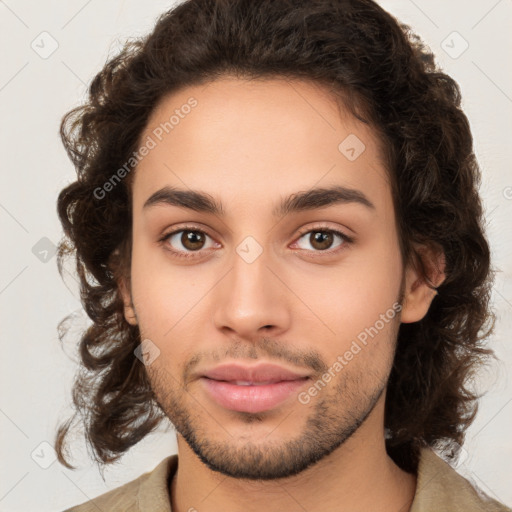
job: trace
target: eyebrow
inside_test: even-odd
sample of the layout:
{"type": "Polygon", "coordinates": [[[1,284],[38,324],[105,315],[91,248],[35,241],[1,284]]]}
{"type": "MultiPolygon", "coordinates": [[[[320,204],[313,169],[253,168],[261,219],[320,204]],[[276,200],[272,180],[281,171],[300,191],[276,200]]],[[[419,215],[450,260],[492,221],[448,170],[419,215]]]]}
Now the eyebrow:
{"type": "MultiPolygon", "coordinates": [[[[375,210],[375,206],[365,195],[362,191],[342,186],[335,186],[327,188],[318,188],[297,192],[283,199],[272,211],[273,217],[279,217],[294,213],[323,208],[338,204],[346,204],[353,203],[362,205],[371,210],[375,210]]],[[[222,217],[226,215],[223,205],[209,194],[200,191],[180,189],[175,187],[165,186],[154,193],[147,199],[143,206],[143,210],[160,205],[170,205],[189,209],[194,211],[207,213],[222,217]]]]}

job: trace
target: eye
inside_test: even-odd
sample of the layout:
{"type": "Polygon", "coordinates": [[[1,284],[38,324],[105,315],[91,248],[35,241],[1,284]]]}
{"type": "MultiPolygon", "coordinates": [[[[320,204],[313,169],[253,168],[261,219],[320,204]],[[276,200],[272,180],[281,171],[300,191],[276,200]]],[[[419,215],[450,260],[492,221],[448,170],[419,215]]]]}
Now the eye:
{"type": "Polygon", "coordinates": [[[196,253],[204,249],[210,248],[215,244],[210,244],[210,247],[205,247],[206,240],[211,239],[203,230],[190,226],[165,234],[159,241],[165,244],[167,249],[176,256],[185,258],[196,257],[196,253]]]}
{"type": "MultiPolygon", "coordinates": [[[[207,246],[207,239],[212,240],[210,236],[203,230],[194,226],[186,226],[166,234],[158,241],[165,245],[165,249],[169,251],[175,256],[179,258],[195,258],[200,256],[201,251],[207,250],[220,245],[212,241],[207,246]]],[[[306,240],[312,245],[313,249],[298,247],[302,250],[313,253],[314,256],[319,256],[333,254],[345,249],[349,245],[353,243],[354,239],[337,230],[331,229],[325,226],[321,226],[306,231],[302,231],[299,239],[292,245],[297,245],[302,238],[306,240]],[[333,242],[337,238],[341,241],[332,249],[333,242]]]]}
{"type": "MultiPolygon", "coordinates": [[[[337,230],[335,230],[325,227],[318,227],[301,233],[301,236],[294,245],[298,244],[303,239],[313,247],[313,252],[322,252],[330,254],[343,250],[344,246],[349,245],[353,242],[352,238],[337,230]],[[336,238],[340,241],[333,249],[333,245],[336,238]]],[[[306,247],[305,250],[311,250],[306,247]]]]}

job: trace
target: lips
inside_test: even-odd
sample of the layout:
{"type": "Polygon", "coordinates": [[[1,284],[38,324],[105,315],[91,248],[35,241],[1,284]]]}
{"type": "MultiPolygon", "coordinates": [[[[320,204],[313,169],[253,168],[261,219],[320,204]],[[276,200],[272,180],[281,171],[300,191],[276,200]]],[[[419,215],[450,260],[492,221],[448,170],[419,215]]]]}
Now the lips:
{"type": "Polygon", "coordinates": [[[264,363],[256,366],[246,366],[234,364],[223,364],[205,372],[202,376],[213,380],[230,382],[240,385],[259,385],[270,384],[285,381],[290,381],[302,379],[309,376],[309,374],[296,372],[275,364],[264,363]]]}
{"type": "Polygon", "coordinates": [[[223,408],[235,411],[257,413],[273,409],[289,401],[292,396],[300,391],[309,380],[310,375],[293,371],[277,365],[265,363],[254,366],[245,366],[233,364],[224,364],[202,373],[200,380],[204,389],[210,398],[223,408]]]}

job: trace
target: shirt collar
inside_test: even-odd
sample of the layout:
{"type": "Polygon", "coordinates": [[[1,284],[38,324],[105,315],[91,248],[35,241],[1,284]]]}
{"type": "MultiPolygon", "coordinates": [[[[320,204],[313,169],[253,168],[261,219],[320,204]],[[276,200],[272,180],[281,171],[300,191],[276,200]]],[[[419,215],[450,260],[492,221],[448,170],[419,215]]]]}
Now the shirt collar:
{"type": "MultiPolygon", "coordinates": [[[[478,511],[488,510],[495,502],[476,490],[473,485],[456,471],[429,447],[421,447],[418,466],[416,492],[409,512],[428,512],[433,510],[437,512],[478,511]]],[[[178,453],[164,459],[141,481],[137,495],[137,505],[140,511],[165,512],[172,512],[169,494],[170,482],[178,467],[178,453]]]]}

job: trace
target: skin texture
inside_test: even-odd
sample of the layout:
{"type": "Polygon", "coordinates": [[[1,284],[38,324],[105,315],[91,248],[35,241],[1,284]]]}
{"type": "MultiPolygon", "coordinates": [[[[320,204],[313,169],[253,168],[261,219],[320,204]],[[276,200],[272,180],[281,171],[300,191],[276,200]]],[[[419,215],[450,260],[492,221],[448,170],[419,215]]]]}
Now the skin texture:
{"type": "MultiPolygon", "coordinates": [[[[408,511],[417,485],[415,476],[402,471],[385,452],[384,431],[385,388],[392,364],[399,323],[419,321],[426,313],[435,294],[413,269],[402,265],[390,185],[373,130],[342,109],[324,89],[308,82],[273,79],[255,82],[226,77],[202,86],[188,87],[165,98],[152,114],[141,141],[193,96],[199,104],[139,162],[133,181],[133,236],[131,282],[121,281],[126,321],[140,326],[141,339],[149,339],[161,353],[146,369],[159,404],[178,432],[179,468],[171,485],[173,511],[203,510],[228,512],[241,510],[292,511],[300,506],[309,511],[350,510],[408,511]],[[273,362],[312,375],[301,391],[305,391],[350,348],[353,341],[399,301],[403,291],[402,309],[305,405],[294,394],[276,408],[256,414],[229,411],[210,399],[198,377],[204,370],[228,361],[252,365],[259,361],[273,362]],[[276,218],[271,213],[280,200],[296,192],[338,184],[360,190],[376,206],[373,210],[357,203],[338,204],[276,218]],[[206,192],[224,205],[224,217],[163,204],[143,209],[144,202],[164,185],[206,192]],[[192,259],[174,257],[168,249],[194,254],[193,244],[185,245],[180,233],[160,243],[163,235],[184,227],[187,222],[207,235],[192,259]],[[325,247],[333,253],[324,255],[312,236],[321,228],[338,230],[355,239],[351,244],[335,236],[325,247]],[[366,146],[362,154],[351,162],[337,147],[349,134],[355,134],[366,146]],[[235,249],[250,235],[263,251],[251,264],[244,260],[235,249]]],[[[425,248],[424,253],[430,267],[440,269],[430,278],[437,286],[444,279],[442,259],[425,248]]]]}

